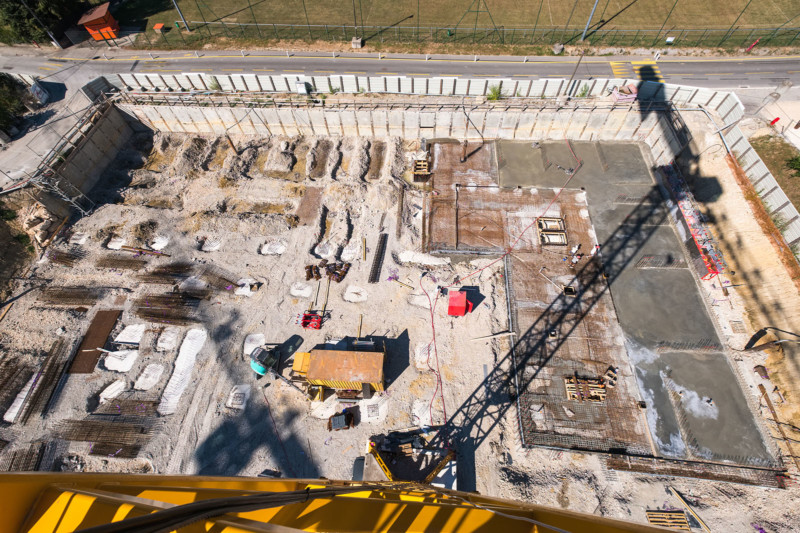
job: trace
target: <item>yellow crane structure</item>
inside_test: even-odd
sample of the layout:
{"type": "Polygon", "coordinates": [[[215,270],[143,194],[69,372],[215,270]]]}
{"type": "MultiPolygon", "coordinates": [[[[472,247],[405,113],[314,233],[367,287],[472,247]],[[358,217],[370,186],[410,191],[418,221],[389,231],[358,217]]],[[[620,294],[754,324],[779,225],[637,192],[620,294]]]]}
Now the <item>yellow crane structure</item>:
{"type": "Polygon", "coordinates": [[[115,533],[137,533],[162,531],[235,533],[244,532],[426,532],[581,533],[658,532],[666,529],[541,506],[437,488],[422,484],[385,482],[381,483],[341,481],[231,477],[32,472],[0,474],[3,516],[0,522],[0,531],[115,533]]]}

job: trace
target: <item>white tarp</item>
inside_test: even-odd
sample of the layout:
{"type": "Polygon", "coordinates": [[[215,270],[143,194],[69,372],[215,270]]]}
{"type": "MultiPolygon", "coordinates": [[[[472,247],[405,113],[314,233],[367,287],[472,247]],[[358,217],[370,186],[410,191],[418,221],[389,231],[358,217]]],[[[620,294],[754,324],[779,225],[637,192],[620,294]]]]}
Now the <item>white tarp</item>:
{"type": "Polygon", "coordinates": [[[100,393],[99,398],[101,404],[105,403],[110,400],[116,397],[120,394],[125,391],[126,387],[126,381],[121,379],[113,382],[100,393]]]}
{"type": "Polygon", "coordinates": [[[164,370],[163,364],[153,363],[147,365],[134,384],[134,389],[146,391],[150,389],[158,383],[164,370]]]}
{"type": "Polygon", "coordinates": [[[213,252],[218,251],[221,247],[223,242],[220,238],[208,237],[204,242],[201,248],[202,251],[207,252],[213,252]]]}
{"type": "Polygon", "coordinates": [[[256,280],[249,278],[244,278],[237,281],[237,287],[234,292],[235,295],[239,295],[249,297],[255,293],[251,290],[251,286],[255,284],[256,280]]]}
{"type": "Polygon", "coordinates": [[[169,237],[161,235],[157,235],[150,244],[150,248],[154,250],[159,251],[163,249],[168,245],[169,241],[169,237]]]}
{"type": "Polygon", "coordinates": [[[180,333],[180,328],[176,326],[168,326],[160,333],[156,346],[156,351],[163,352],[170,351],[176,348],[178,344],[180,333]]]}
{"type": "Polygon", "coordinates": [[[146,328],[146,324],[135,324],[126,326],[114,340],[115,343],[124,344],[133,344],[138,345],[140,342],[146,328]]]}
{"type": "Polygon", "coordinates": [[[157,410],[159,414],[164,415],[173,414],[176,410],[181,396],[187,387],[191,379],[192,371],[196,361],[196,357],[202,348],[207,337],[207,332],[203,329],[190,329],[180,347],[179,353],[175,361],[175,367],[171,377],[166,386],[157,410]]]}
{"type": "Polygon", "coordinates": [[[111,238],[107,244],[107,248],[113,250],[120,250],[125,244],[125,239],[116,236],[111,238]]]}
{"type": "Polygon", "coordinates": [[[234,386],[230,393],[226,402],[226,408],[244,410],[251,394],[251,388],[249,384],[240,384],[235,386],[234,386]]]}
{"type": "Polygon", "coordinates": [[[257,333],[255,334],[251,334],[246,336],[244,343],[243,352],[246,359],[248,358],[255,348],[259,347],[265,344],[266,340],[264,334],[257,333]]]}
{"type": "Polygon", "coordinates": [[[108,370],[119,372],[126,372],[130,371],[139,354],[138,350],[122,350],[107,353],[104,359],[104,367],[108,370]]]}

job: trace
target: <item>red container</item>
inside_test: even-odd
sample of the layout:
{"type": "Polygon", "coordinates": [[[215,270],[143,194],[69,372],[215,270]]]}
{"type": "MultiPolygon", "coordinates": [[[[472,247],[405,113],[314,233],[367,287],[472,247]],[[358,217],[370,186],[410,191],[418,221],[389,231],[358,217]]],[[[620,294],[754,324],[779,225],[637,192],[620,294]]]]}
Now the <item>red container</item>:
{"type": "Polygon", "coordinates": [[[453,316],[463,316],[467,313],[472,311],[473,305],[467,298],[467,293],[463,291],[458,291],[449,293],[448,315],[453,316]]]}

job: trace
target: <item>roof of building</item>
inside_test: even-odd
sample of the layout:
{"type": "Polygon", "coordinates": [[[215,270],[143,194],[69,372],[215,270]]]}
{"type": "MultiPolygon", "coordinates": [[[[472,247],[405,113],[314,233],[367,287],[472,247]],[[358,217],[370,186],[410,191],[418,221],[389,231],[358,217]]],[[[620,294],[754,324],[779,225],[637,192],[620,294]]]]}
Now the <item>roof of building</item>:
{"type": "Polygon", "coordinates": [[[96,6],[88,11],[78,20],[77,24],[82,25],[90,23],[96,20],[105,18],[109,10],[110,2],[107,2],[96,6]]]}

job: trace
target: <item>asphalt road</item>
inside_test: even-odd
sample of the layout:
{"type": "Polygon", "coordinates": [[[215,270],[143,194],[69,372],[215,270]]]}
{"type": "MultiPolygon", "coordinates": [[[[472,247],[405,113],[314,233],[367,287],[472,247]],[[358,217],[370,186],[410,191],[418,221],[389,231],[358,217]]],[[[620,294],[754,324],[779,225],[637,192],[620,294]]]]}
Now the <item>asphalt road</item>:
{"type": "MultiPolygon", "coordinates": [[[[469,78],[506,77],[529,79],[560,78],[569,77],[576,69],[578,57],[496,57],[451,56],[383,55],[380,60],[377,53],[351,54],[333,56],[318,53],[298,52],[289,54],[277,52],[202,52],[198,54],[182,52],[122,52],[84,49],[54,53],[47,55],[4,57],[0,50],[0,71],[11,71],[47,77],[61,81],[76,77],[73,81],[83,83],[100,74],[137,72],[164,73],[195,72],[218,74],[251,72],[256,73],[324,75],[331,74],[428,76],[453,76],[469,78]]],[[[711,88],[771,88],[787,79],[800,86],[800,56],[750,57],[684,58],[665,57],[655,62],[653,58],[609,57],[586,57],[575,72],[578,79],[605,78],[639,78],[711,88]]]]}

